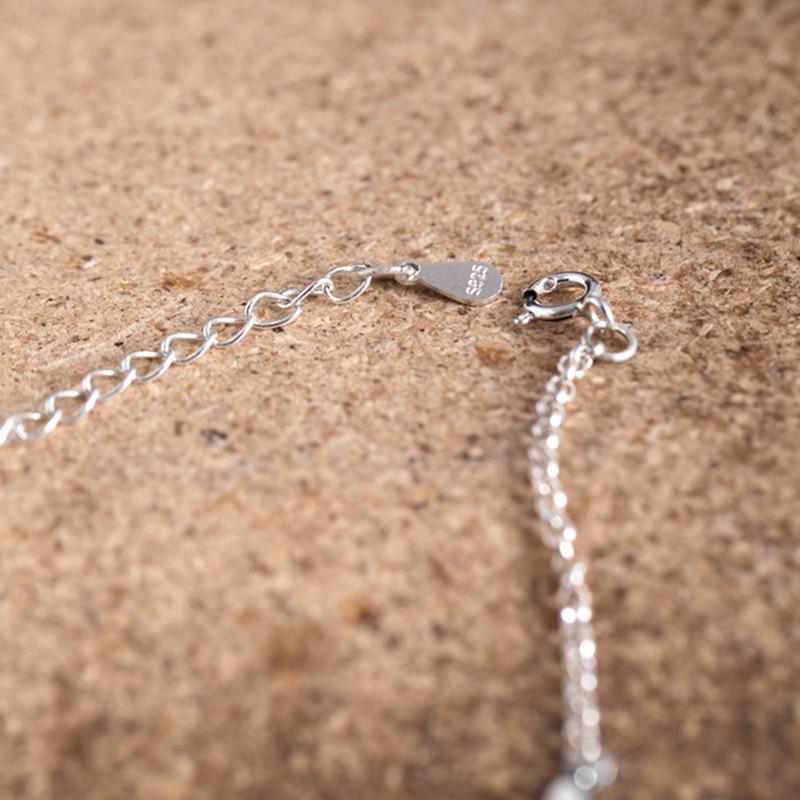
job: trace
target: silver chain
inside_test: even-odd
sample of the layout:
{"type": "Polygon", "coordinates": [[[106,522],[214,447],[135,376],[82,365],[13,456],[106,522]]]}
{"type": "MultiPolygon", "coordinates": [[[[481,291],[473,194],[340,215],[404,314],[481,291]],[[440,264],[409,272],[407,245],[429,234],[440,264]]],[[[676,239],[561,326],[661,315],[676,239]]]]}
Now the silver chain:
{"type": "Polygon", "coordinates": [[[286,328],[298,319],[308,297],[322,295],[336,305],[352,302],[370,288],[373,279],[390,278],[403,285],[421,285],[464,304],[478,305],[490,302],[502,289],[502,276],[493,266],[475,261],[427,264],[405,259],[392,265],[378,267],[363,263],[335,266],[300,288],[287,288],[279,291],[265,290],[254,293],[244,304],[243,313],[232,316],[218,316],[208,319],[199,331],[170,333],[163,337],[157,349],[132,351],[126,354],[117,366],[91,370],[84,374],[77,386],[56,390],[44,398],[39,408],[12,413],[0,422],[0,447],[15,440],[30,442],[38,440],[53,432],[60,425],[76,422],[88,414],[98,403],[115,397],[134,383],[145,383],[161,377],[173,366],[191,364],[213,348],[224,348],[236,344],[254,329],[286,328]],[[357,279],[356,285],[348,291],[336,286],[335,277],[350,274],[357,279]]]}
{"type": "MultiPolygon", "coordinates": [[[[73,423],[87,415],[96,405],[121,393],[134,383],[145,383],[161,377],[173,366],[190,364],[212,349],[229,347],[240,341],[254,329],[272,329],[285,327],[296,321],[302,312],[304,301],[311,296],[322,295],[335,304],[344,304],[356,299],[370,287],[376,268],[366,264],[351,264],[332,268],[300,289],[288,288],[278,291],[258,291],[247,300],[242,314],[231,316],[216,316],[207,320],[199,331],[170,333],[164,336],[156,349],[131,351],[125,355],[117,366],[91,370],[84,374],[77,386],[57,390],[45,397],[39,408],[9,414],[0,425],[0,447],[14,440],[36,441],[53,432],[59,425],[73,423]],[[354,274],[360,282],[350,291],[337,289],[334,278],[344,274],[354,274]]],[[[382,269],[381,276],[390,275],[408,280],[413,268],[410,261],[396,266],[382,269]]]]}
{"type": "Polygon", "coordinates": [[[531,428],[533,443],[529,450],[530,477],[545,545],[553,550],[553,567],[557,577],[557,594],[563,665],[562,689],[564,706],[563,733],[563,759],[566,772],[549,785],[544,800],[576,800],[587,797],[613,782],[617,773],[613,760],[603,752],[597,692],[598,680],[596,642],[592,621],[593,609],[592,595],[586,581],[587,563],[576,551],[576,528],[567,513],[567,498],[560,481],[559,447],[566,408],[575,397],[577,384],[597,361],[626,361],[636,352],[636,338],[630,329],[615,320],[610,308],[600,297],[598,284],[589,276],[579,273],[561,273],[534,281],[525,294],[526,312],[516,320],[522,325],[534,319],[564,319],[581,313],[589,317],[589,323],[577,344],[558,361],[557,370],[547,383],[545,393],[535,406],[537,418],[531,428]],[[558,306],[540,304],[539,298],[566,284],[579,284],[584,290],[583,298],[558,306]],[[625,342],[621,347],[611,345],[613,336],[625,342]]]}
{"type": "MultiPolygon", "coordinates": [[[[522,295],[526,311],[516,320],[523,325],[535,319],[558,320],[583,314],[590,320],[578,343],[561,360],[536,407],[537,418],[532,427],[533,444],[529,449],[530,475],[545,544],[554,550],[553,564],[558,578],[557,602],[559,609],[563,664],[563,697],[564,701],[563,758],[566,771],[549,785],[543,800],[583,800],[614,781],[617,769],[602,749],[597,690],[597,661],[592,596],[586,582],[587,562],[575,550],[576,530],[567,513],[567,498],[560,482],[559,446],[566,407],[574,399],[577,383],[597,361],[624,362],[634,355],[638,343],[631,329],[616,321],[595,280],[582,272],[562,272],[535,280],[522,295]],[[539,298],[567,284],[583,288],[582,297],[559,305],[544,305],[539,298]]],[[[162,338],[157,349],[130,351],[116,367],[94,369],[83,375],[76,387],[57,390],[45,397],[38,409],[11,413],[0,423],[0,447],[14,440],[35,441],[51,433],[60,425],[79,421],[99,403],[118,395],[134,383],[145,383],[161,377],[173,366],[193,363],[211,349],[234,346],[253,330],[283,328],[297,321],[306,299],[322,295],[335,304],[347,304],[367,291],[375,278],[391,277],[403,285],[421,284],[462,303],[478,305],[491,301],[501,290],[502,278],[494,268],[482,262],[448,262],[433,265],[404,260],[384,268],[361,263],[333,267],[301,288],[257,291],[244,303],[243,314],[208,318],[199,331],[169,333],[162,338]],[[348,291],[336,288],[336,275],[354,275],[358,283],[348,291]]]]}

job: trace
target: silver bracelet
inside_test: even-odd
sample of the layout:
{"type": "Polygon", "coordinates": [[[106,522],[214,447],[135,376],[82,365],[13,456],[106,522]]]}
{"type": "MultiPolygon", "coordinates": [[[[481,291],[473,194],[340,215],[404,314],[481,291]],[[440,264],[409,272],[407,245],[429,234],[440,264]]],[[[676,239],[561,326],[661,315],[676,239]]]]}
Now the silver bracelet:
{"type": "MultiPolygon", "coordinates": [[[[581,272],[561,272],[534,280],[523,293],[524,311],[515,321],[523,325],[535,320],[558,321],[582,315],[589,321],[577,344],[561,358],[543,396],[536,405],[536,419],[531,429],[533,443],[529,450],[531,481],[545,545],[554,551],[553,567],[558,579],[557,602],[559,612],[563,666],[563,771],[546,789],[543,800],[585,800],[614,781],[617,767],[602,748],[597,692],[597,662],[591,594],[586,582],[587,562],[575,553],[576,530],[566,513],[567,498],[560,484],[558,450],[566,406],[575,396],[577,383],[597,361],[625,362],[635,354],[638,341],[630,328],[616,321],[595,279],[581,272]],[[579,287],[582,295],[561,305],[546,305],[541,298],[564,287],[579,287]]],[[[244,304],[242,314],[212,317],[196,332],[174,332],[164,336],[156,349],[129,351],[117,366],[87,371],[77,386],[51,392],[36,409],[9,414],[0,424],[0,444],[41,439],[63,424],[74,423],[89,413],[98,403],[118,395],[134,383],[152,382],[174,366],[192,363],[212,349],[235,345],[254,329],[274,329],[289,326],[300,317],[307,299],[321,295],[337,305],[351,302],[368,290],[375,279],[390,278],[403,285],[426,287],[459,302],[475,306],[493,301],[502,289],[502,275],[491,265],[474,261],[431,264],[408,260],[381,268],[364,263],[333,267],[301,288],[256,292],[244,304]],[[351,286],[340,286],[347,279],[351,286]]]]}

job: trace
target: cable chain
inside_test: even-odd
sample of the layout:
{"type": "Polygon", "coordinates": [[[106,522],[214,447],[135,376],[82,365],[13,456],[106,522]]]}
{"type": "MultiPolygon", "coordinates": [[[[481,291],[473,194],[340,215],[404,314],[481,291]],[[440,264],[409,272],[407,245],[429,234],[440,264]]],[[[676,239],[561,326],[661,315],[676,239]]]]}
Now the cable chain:
{"type": "Polygon", "coordinates": [[[77,388],[61,389],[53,392],[44,399],[39,409],[16,412],[5,417],[0,425],[0,447],[14,440],[36,441],[50,434],[61,424],[74,423],[90,412],[97,404],[121,393],[133,383],[142,383],[158,379],[172,366],[192,363],[211,349],[231,346],[242,340],[251,330],[285,327],[295,322],[301,313],[303,301],[312,295],[322,295],[335,304],[344,304],[356,299],[370,287],[375,268],[367,264],[352,264],[332,268],[300,289],[288,288],[281,291],[259,291],[252,295],[244,305],[244,313],[236,316],[216,316],[206,321],[199,332],[174,332],[163,337],[157,350],[138,350],[127,353],[117,367],[94,369],[83,375],[77,388]],[[333,276],[350,273],[361,277],[358,285],[349,292],[337,291],[333,276]],[[271,316],[266,313],[270,306],[275,308],[271,316]]]}
{"type": "Polygon", "coordinates": [[[616,355],[598,340],[598,332],[608,329],[625,337],[627,329],[615,322],[608,306],[599,297],[596,303],[587,304],[586,312],[591,319],[578,344],[559,359],[556,372],[547,383],[545,393],[535,406],[537,417],[531,428],[533,443],[529,450],[529,468],[537,513],[542,523],[542,540],[554,551],[553,564],[558,584],[556,599],[558,606],[563,665],[562,687],[564,707],[563,740],[563,759],[571,772],[574,785],[587,794],[612,783],[616,775],[616,768],[612,759],[603,752],[597,692],[598,683],[596,641],[593,626],[593,599],[586,581],[587,563],[575,551],[577,531],[567,513],[567,497],[560,483],[560,464],[558,452],[566,407],[575,398],[577,382],[584,377],[597,360],[613,360],[616,355]]]}

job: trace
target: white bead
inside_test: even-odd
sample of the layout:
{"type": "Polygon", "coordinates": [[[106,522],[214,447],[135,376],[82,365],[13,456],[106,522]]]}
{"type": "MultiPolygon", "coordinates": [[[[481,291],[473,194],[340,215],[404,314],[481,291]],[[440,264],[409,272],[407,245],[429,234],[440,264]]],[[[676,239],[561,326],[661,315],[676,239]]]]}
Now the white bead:
{"type": "Polygon", "coordinates": [[[541,800],[590,800],[591,795],[578,788],[570,777],[562,775],[553,780],[548,786],[541,800]]]}

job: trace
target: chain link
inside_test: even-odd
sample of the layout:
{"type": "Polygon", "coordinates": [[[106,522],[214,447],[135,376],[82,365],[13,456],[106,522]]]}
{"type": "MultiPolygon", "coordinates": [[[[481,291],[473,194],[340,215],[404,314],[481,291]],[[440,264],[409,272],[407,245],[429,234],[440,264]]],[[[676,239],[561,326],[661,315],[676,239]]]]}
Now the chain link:
{"type": "Polygon", "coordinates": [[[281,291],[258,291],[245,302],[243,315],[212,317],[205,322],[199,332],[172,332],[163,337],[157,349],[131,351],[122,358],[118,366],[91,370],[83,375],[77,387],[55,390],[42,401],[40,408],[12,413],[0,421],[0,447],[13,441],[36,441],[53,432],[59,425],[74,423],[89,413],[96,405],[118,395],[134,383],[143,383],[158,379],[173,366],[191,364],[213,348],[224,348],[239,343],[252,329],[272,329],[285,327],[296,321],[302,312],[303,302],[310,296],[323,296],[337,305],[351,302],[370,288],[375,268],[367,264],[351,264],[332,268],[300,289],[288,288],[281,291]],[[357,276],[360,280],[354,289],[337,288],[334,277],[349,274],[357,276]]]}

